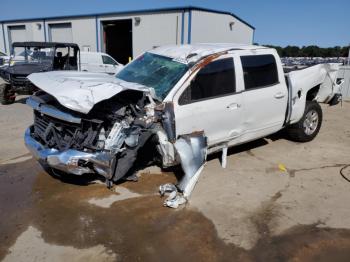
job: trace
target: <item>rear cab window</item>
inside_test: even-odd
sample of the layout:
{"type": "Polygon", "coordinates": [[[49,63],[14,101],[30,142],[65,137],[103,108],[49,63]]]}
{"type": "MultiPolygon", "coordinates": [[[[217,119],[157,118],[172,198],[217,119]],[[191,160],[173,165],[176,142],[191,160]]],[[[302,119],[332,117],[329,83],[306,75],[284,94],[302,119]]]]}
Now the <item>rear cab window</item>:
{"type": "Polygon", "coordinates": [[[201,101],[214,98],[228,95],[236,93],[236,84],[234,62],[232,57],[229,57],[211,62],[200,70],[190,84],[184,91],[181,95],[179,99],[179,105],[183,105],[201,101]]]}
{"type": "Polygon", "coordinates": [[[271,54],[265,54],[263,55],[253,55],[241,56],[241,60],[243,72],[244,76],[245,90],[249,90],[258,88],[262,88],[274,85],[279,83],[277,67],[275,57],[271,54]]]}

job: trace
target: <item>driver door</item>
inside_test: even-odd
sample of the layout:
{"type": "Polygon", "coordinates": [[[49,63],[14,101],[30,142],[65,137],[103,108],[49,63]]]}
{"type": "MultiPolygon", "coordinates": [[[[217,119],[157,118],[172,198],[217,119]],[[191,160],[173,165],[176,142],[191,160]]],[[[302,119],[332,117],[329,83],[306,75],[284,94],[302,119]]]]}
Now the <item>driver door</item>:
{"type": "Polygon", "coordinates": [[[242,95],[236,85],[235,69],[235,65],[233,57],[229,55],[225,55],[203,67],[196,75],[179,93],[180,93],[174,100],[174,108],[177,136],[184,134],[189,134],[198,131],[203,131],[208,140],[209,146],[235,139],[241,135],[242,109],[242,95]]]}
{"type": "Polygon", "coordinates": [[[119,66],[117,62],[111,57],[106,55],[102,55],[103,65],[105,69],[105,72],[109,74],[116,74],[119,70],[119,66]]]}

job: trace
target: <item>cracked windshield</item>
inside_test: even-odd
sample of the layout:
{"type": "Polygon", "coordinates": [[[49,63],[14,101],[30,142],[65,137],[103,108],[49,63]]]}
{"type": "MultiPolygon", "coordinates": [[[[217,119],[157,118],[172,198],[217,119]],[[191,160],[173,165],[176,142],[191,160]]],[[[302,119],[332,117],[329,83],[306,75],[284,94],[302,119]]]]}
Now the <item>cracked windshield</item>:
{"type": "Polygon", "coordinates": [[[161,56],[147,52],[141,56],[131,63],[116,75],[116,77],[125,81],[137,83],[154,89],[156,94],[159,99],[163,100],[172,88],[180,79],[185,73],[188,69],[188,65],[175,61],[171,58],[161,56]]]}

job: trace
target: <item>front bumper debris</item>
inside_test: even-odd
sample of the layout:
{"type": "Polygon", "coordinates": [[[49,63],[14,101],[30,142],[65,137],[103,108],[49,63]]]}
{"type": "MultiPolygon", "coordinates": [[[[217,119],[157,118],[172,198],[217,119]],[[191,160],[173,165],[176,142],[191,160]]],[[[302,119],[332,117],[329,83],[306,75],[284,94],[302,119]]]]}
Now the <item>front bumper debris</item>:
{"type": "Polygon", "coordinates": [[[204,166],[206,160],[207,152],[207,141],[205,136],[203,132],[196,132],[191,134],[182,136],[175,142],[175,147],[180,158],[182,168],[185,174],[184,175],[177,186],[170,184],[161,185],[159,188],[160,195],[163,196],[166,194],[170,194],[164,202],[164,206],[175,208],[187,202],[199,178],[204,166]]]}
{"type": "Polygon", "coordinates": [[[61,151],[53,148],[48,148],[44,146],[33,138],[31,135],[33,129],[33,125],[26,130],[24,138],[26,146],[31,153],[38,161],[46,163],[50,167],[69,173],[76,175],[81,175],[89,173],[97,173],[103,176],[107,177],[111,177],[113,172],[112,168],[112,164],[113,156],[107,152],[98,152],[92,153],[69,149],[61,151]]]}

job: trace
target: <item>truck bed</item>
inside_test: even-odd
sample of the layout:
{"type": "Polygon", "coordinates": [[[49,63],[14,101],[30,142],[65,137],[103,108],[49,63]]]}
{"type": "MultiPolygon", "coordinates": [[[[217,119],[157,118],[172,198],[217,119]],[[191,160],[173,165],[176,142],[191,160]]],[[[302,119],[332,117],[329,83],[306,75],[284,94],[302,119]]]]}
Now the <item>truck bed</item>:
{"type": "Polygon", "coordinates": [[[291,124],[299,121],[303,114],[305,106],[306,97],[309,90],[314,89],[315,93],[315,99],[320,103],[329,103],[336,94],[340,93],[341,84],[336,83],[337,72],[339,68],[339,64],[334,63],[330,64],[319,64],[299,70],[292,71],[285,74],[289,95],[289,100],[288,111],[289,111],[286,122],[291,124]]]}

